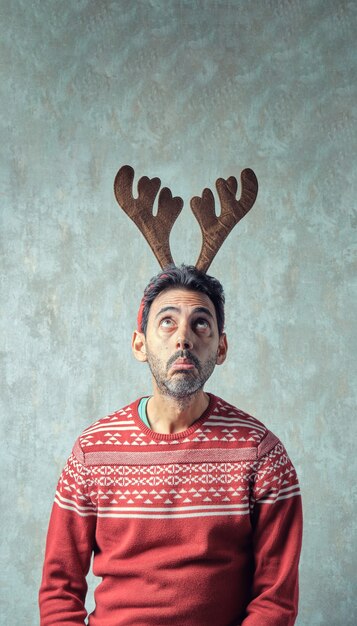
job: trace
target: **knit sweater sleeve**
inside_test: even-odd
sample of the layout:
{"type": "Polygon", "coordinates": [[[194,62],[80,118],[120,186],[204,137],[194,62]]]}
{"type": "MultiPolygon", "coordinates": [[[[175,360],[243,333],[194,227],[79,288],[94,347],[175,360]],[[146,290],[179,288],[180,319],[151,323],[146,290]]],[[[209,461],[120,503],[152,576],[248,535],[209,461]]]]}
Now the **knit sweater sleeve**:
{"type": "Polygon", "coordinates": [[[50,520],[47,538],[42,580],[39,594],[40,616],[40,626],[60,625],[65,626],[84,625],[87,614],[84,605],[87,588],[86,578],[90,565],[91,556],[94,546],[94,542],[96,519],[96,508],[90,497],[91,477],[90,471],[84,464],[84,456],[77,441],[58,482],[50,520]]]}
{"type": "Polygon", "coordinates": [[[242,626],[293,626],[297,617],[298,594],[298,565],[301,547],[302,533],[302,509],[300,492],[296,472],[281,442],[269,433],[262,445],[263,453],[256,463],[253,478],[253,494],[252,515],[255,568],[252,598],[247,608],[246,618],[242,621],[242,626]],[[274,445],[269,449],[269,440],[275,439],[274,445]]]}

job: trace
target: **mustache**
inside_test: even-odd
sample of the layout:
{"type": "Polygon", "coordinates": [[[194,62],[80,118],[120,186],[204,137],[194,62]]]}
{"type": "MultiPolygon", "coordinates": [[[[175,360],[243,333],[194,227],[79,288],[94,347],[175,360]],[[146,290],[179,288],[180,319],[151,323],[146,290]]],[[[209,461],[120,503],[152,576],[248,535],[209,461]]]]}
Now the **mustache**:
{"type": "Polygon", "coordinates": [[[200,361],[189,350],[178,350],[167,362],[167,370],[171,369],[170,368],[175,362],[178,358],[185,358],[187,359],[195,365],[196,369],[200,371],[201,367],[200,361]]]}

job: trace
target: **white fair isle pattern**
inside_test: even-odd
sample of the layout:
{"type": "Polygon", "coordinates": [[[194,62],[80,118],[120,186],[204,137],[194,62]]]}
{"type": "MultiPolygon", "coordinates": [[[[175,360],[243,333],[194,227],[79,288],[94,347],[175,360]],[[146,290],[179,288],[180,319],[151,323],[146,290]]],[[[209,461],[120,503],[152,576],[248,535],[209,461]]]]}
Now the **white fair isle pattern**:
{"type": "Polygon", "coordinates": [[[55,500],[58,506],[84,517],[88,516],[126,518],[179,518],[234,515],[241,516],[248,515],[257,503],[272,505],[280,500],[298,496],[300,492],[295,470],[279,440],[254,418],[217,399],[212,413],[197,422],[195,426],[176,437],[161,437],[140,424],[139,418],[135,414],[135,403],[97,422],[87,429],[79,439],[60,478],[55,500]]]}

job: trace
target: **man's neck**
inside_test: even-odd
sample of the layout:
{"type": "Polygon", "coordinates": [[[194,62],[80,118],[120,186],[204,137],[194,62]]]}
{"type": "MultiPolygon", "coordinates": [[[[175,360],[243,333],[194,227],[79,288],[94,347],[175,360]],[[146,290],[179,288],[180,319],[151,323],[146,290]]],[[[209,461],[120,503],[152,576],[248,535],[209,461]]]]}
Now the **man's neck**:
{"type": "Polygon", "coordinates": [[[198,391],[195,395],[182,398],[176,398],[162,394],[156,389],[154,389],[154,394],[149,400],[147,406],[147,416],[151,427],[154,432],[165,434],[173,434],[187,430],[203,413],[207,409],[209,402],[209,396],[202,390],[198,391]]]}

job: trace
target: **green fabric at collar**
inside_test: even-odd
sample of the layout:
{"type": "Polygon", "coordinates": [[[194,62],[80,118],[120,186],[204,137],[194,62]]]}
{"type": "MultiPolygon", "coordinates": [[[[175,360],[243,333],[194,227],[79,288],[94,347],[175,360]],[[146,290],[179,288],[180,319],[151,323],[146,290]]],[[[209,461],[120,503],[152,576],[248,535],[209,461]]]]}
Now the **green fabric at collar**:
{"type": "Polygon", "coordinates": [[[139,416],[143,422],[147,427],[151,429],[150,423],[149,423],[146,410],[147,405],[149,398],[150,397],[145,397],[140,400],[140,402],[138,408],[138,412],[139,416]]]}

